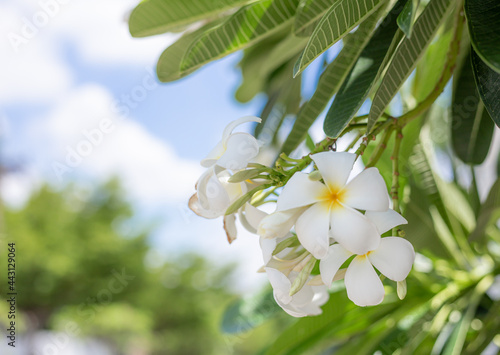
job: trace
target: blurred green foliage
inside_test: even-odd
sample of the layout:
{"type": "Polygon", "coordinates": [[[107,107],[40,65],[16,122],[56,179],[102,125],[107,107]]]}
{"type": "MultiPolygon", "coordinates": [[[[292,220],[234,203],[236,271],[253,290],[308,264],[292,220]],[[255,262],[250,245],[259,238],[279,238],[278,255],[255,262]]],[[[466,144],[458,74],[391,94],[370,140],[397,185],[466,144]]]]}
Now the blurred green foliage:
{"type": "MultiPolygon", "coordinates": [[[[179,255],[174,259],[148,267],[147,258],[151,258],[147,237],[151,228],[146,224],[141,227],[141,221],[131,220],[133,213],[116,180],[92,190],[71,186],[61,191],[54,191],[48,186],[41,187],[20,210],[5,208],[6,242],[15,242],[17,250],[16,264],[18,299],[18,311],[30,324],[22,324],[22,328],[64,330],[69,321],[77,323],[79,335],[103,339],[120,353],[131,353],[136,349],[151,354],[218,354],[234,352],[251,355],[270,339],[272,324],[256,331],[256,335],[234,336],[221,334],[219,330],[223,309],[237,297],[226,289],[233,265],[215,266],[198,255],[179,255]]],[[[4,252],[0,258],[1,266],[6,264],[4,252]]]]}

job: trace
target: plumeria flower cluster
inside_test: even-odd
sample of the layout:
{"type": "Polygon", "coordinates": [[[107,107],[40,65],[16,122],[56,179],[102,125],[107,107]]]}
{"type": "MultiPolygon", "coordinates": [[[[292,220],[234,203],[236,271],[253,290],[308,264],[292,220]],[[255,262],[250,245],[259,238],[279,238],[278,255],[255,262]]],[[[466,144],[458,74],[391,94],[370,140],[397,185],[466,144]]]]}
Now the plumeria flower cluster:
{"type": "Polygon", "coordinates": [[[200,164],[207,169],[198,180],[195,187],[196,193],[189,199],[189,208],[198,215],[205,218],[211,219],[224,216],[224,226],[230,244],[236,237],[236,229],[235,222],[236,218],[234,214],[225,215],[227,208],[245,193],[248,189],[247,183],[243,182],[237,183],[230,183],[229,180],[234,173],[246,168],[249,162],[257,156],[259,152],[259,144],[253,136],[247,133],[233,133],[234,129],[240,125],[249,122],[261,122],[260,118],[252,116],[247,116],[234,121],[227,125],[223,132],[221,141],[216,146],[200,164]]]}
{"type": "Polygon", "coordinates": [[[232,133],[233,129],[241,123],[251,121],[259,122],[257,118],[243,118],[228,125],[223,135],[223,139],[202,163],[208,170],[200,179],[197,185],[197,193],[191,198],[190,207],[198,214],[209,219],[224,215],[226,229],[230,242],[236,234],[235,214],[239,214],[242,225],[251,232],[259,235],[264,265],[261,271],[266,273],[273,289],[276,302],[290,315],[298,317],[321,314],[321,307],[329,298],[328,290],[334,281],[344,280],[348,298],[359,306],[377,305],[383,301],[385,292],[381,277],[385,277],[398,283],[398,295],[406,292],[405,280],[411,270],[415,257],[413,246],[404,238],[397,236],[381,237],[388,231],[407,222],[400,214],[390,208],[390,200],[386,185],[377,168],[370,167],[353,177],[352,171],[357,155],[346,152],[325,151],[310,155],[316,169],[310,173],[265,167],[254,164],[248,170],[250,160],[257,156],[259,148],[255,138],[246,133],[232,133]],[[277,195],[275,212],[268,214],[257,207],[271,195],[277,195]],[[238,150],[238,142],[243,142],[253,150],[238,150]],[[319,274],[313,274],[316,268],[319,264],[319,274]]]}

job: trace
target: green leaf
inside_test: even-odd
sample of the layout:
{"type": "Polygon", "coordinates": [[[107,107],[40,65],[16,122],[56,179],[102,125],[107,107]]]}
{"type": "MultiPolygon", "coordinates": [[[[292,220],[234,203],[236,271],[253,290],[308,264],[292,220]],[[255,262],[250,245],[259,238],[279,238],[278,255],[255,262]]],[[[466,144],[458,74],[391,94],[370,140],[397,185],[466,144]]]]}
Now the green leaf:
{"type": "Polygon", "coordinates": [[[500,126],[500,74],[494,71],[482,61],[478,55],[473,51],[471,54],[475,80],[481,98],[486,108],[492,119],[499,128],[500,126]]]}
{"type": "Polygon", "coordinates": [[[356,306],[348,299],[344,290],[330,294],[330,300],[322,307],[323,313],[318,316],[302,318],[290,327],[284,330],[266,352],[267,355],[297,354],[304,354],[306,350],[326,336],[332,335],[332,339],[342,340],[360,332],[364,331],[374,322],[380,319],[395,309],[398,304],[385,304],[374,307],[360,307],[356,306]]]}
{"type": "Polygon", "coordinates": [[[386,17],[362,52],[358,60],[339,90],[326,116],[324,123],[324,130],[326,135],[330,137],[337,137],[356,114],[366,99],[381,69],[381,65],[388,52],[391,43],[391,39],[395,36],[397,29],[396,17],[400,12],[403,6],[404,0],[400,0],[386,17]]]}
{"type": "Polygon", "coordinates": [[[218,14],[250,2],[252,0],[151,0],[147,0],[139,3],[130,15],[129,24],[129,28],[130,32],[133,37],[142,37],[154,35],[167,32],[203,19],[212,17],[218,14]]]}
{"type": "Polygon", "coordinates": [[[252,297],[236,300],[229,305],[224,314],[221,325],[221,329],[224,333],[233,334],[240,333],[254,328],[273,316],[280,308],[275,301],[273,295],[273,290],[266,290],[252,297]]]}
{"type": "Polygon", "coordinates": [[[408,224],[400,227],[406,232],[406,237],[414,246],[416,250],[423,251],[427,251],[442,258],[449,258],[450,256],[442,241],[438,236],[434,227],[434,222],[430,212],[431,206],[436,206],[440,211],[444,213],[445,207],[438,190],[430,164],[424,150],[422,142],[415,145],[413,157],[412,155],[410,162],[411,174],[410,173],[411,192],[408,202],[406,206],[404,216],[408,220],[408,224]]]}
{"type": "Polygon", "coordinates": [[[345,39],[349,38],[349,45],[345,44],[342,50],[335,59],[324,70],[319,80],[314,93],[310,100],[303,104],[298,114],[293,127],[284,144],[282,151],[288,154],[296,148],[306,137],[308,130],[324,109],[332,97],[337,91],[347,76],[354,63],[369,40],[378,21],[379,13],[378,11],[368,18],[361,24],[356,32],[348,35],[345,39]]]}
{"type": "Polygon", "coordinates": [[[293,17],[299,0],[262,0],[242,8],[217,27],[208,31],[200,37],[191,45],[183,59],[181,65],[181,71],[189,71],[234,52],[247,47],[275,33],[288,24],[293,17]]]}
{"type": "Polygon", "coordinates": [[[413,25],[416,15],[420,0],[408,0],[403,10],[397,19],[397,23],[400,28],[409,39],[412,33],[413,25]]]}
{"type": "Polygon", "coordinates": [[[311,151],[313,151],[315,149],[315,145],[314,141],[313,141],[311,136],[308,133],[306,136],[306,143],[305,141],[307,148],[311,151]]]}
{"type": "Polygon", "coordinates": [[[441,33],[436,40],[428,48],[425,54],[417,64],[415,76],[412,87],[412,94],[416,101],[420,102],[426,98],[432,91],[440,79],[440,76],[435,74],[440,72],[445,65],[448,58],[448,49],[449,49],[453,33],[452,28],[445,33],[441,33]]]}
{"type": "Polygon", "coordinates": [[[293,236],[283,240],[277,244],[273,252],[272,251],[272,255],[276,255],[287,248],[301,245],[299,241],[298,240],[297,236],[293,236]]]}
{"type": "Polygon", "coordinates": [[[478,218],[477,222],[476,227],[469,237],[469,241],[480,241],[484,239],[487,227],[492,223],[492,217],[497,210],[500,209],[500,179],[498,179],[491,188],[487,198],[481,207],[478,218]]]}
{"type": "Polygon", "coordinates": [[[498,329],[500,329],[500,317],[497,315],[500,314],[500,301],[498,300],[489,307],[487,316],[483,320],[483,326],[478,335],[474,339],[470,341],[468,346],[463,354],[466,355],[470,355],[483,354],[483,352],[488,345],[490,345],[493,340],[498,334],[498,329]]]}
{"type": "Polygon", "coordinates": [[[311,256],[311,258],[302,269],[292,284],[290,290],[289,295],[292,296],[299,292],[308,280],[309,276],[310,276],[313,269],[316,264],[317,260],[311,256]]]}
{"type": "Polygon", "coordinates": [[[456,1],[450,0],[431,0],[417,20],[414,26],[412,38],[405,37],[397,49],[391,62],[374,97],[368,120],[367,132],[371,132],[377,120],[380,118],[391,101],[416,66],[417,62],[431,42],[434,36],[452,8],[456,1]]]}
{"type": "Polygon", "coordinates": [[[266,60],[262,64],[258,70],[256,75],[263,77],[267,76],[279,67],[299,54],[304,48],[307,42],[307,38],[298,38],[292,34],[287,37],[272,48],[267,52],[266,60]]]}
{"type": "Polygon", "coordinates": [[[277,144],[277,134],[284,119],[289,114],[294,115],[298,112],[301,99],[301,77],[295,79],[290,75],[292,70],[293,62],[290,61],[285,65],[275,71],[269,80],[266,86],[266,90],[269,94],[269,99],[261,114],[262,123],[255,127],[255,135],[266,144],[273,142],[277,144]]]}
{"type": "Polygon", "coordinates": [[[465,229],[468,232],[472,231],[476,225],[476,220],[474,212],[472,208],[470,199],[461,192],[457,184],[444,182],[440,177],[435,177],[436,185],[441,194],[444,205],[449,214],[456,218],[465,229]]]}
{"type": "Polygon", "coordinates": [[[329,9],[339,0],[301,0],[296,14],[293,32],[294,30],[295,35],[300,36],[309,37],[313,32],[317,24],[320,19],[326,12],[329,9]]]}
{"type": "Polygon", "coordinates": [[[478,94],[474,80],[472,66],[469,58],[467,58],[459,73],[455,75],[456,84],[454,84],[455,91],[453,92],[452,111],[451,134],[453,150],[463,162],[473,164],[481,164],[487,156],[493,135],[494,125],[487,111],[481,101],[478,94]]]}
{"type": "Polygon", "coordinates": [[[500,74],[500,2],[497,0],[465,0],[465,12],[469,28],[469,32],[472,44],[476,52],[483,61],[493,70],[500,74]]]}
{"type": "Polygon", "coordinates": [[[346,35],[379,7],[385,1],[381,0],[338,0],[333,5],[321,19],[316,27],[299,59],[296,63],[294,70],[294,76],[296,76],[316,58],[334,44],[346,35]]]}
{"type": "Polygon", "coordinates": [[[477,309],[484,294],[490,287],[494,279],[492,275],[488,275],[479,282],[469,298],[467,308],[460,320],[457,324],[445,347],[442,352],[443,355],[458,355],[463,354],[463,350],[472,320],[475,318],[477,309]]]}
{"type": "Polygon", "coordinates": [[[181,73],[180,68],[181,61],[189,46],[195,39],[203,34],[207,30],[217,25],[218,22],[213,22],[193,32],[184,34],[181,38],[167,48],[161,55],[157,64],[157,76],[161,82],[169,82],[177,80],[193,72],[195,70],[186,71],[181,73]]]}
{"type": "MultiPolygon", "coordinates": [[[[243,56],[238,65],[241,71],[242,77],[242,82],[235,95],[237,100],[241,102],[248,102],[259,93],[267,91],[266,84],[268,83],[270,74],[272,74],[272,69],[270,69],[264,73],[261,69],[268,64],[269,53],[282,43],[289,31],[281,31],[266,38],[255,45],[244,50],[243,56]]],[[[277,69],[282,63],[273,69],[277,69]]]]}

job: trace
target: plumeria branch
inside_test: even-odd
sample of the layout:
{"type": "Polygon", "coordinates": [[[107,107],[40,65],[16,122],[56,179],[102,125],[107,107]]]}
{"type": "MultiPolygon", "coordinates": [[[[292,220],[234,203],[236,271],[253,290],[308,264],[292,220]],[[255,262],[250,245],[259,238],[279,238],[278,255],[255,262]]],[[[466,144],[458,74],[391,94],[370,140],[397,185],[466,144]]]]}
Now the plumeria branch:
{"type": "MultiPolygon", "coordinates": [[[[392,161],[392,170],[393,175],[392,179],[391,196],[393,203],[393,210],[400,213],[399,198],[399,181],[400,177],[399,166],[399,156],[401,143],[403,136],[401,128],[396,128],[396,134],[393,153],[391,157],[392,161]]],[[[397,235],[398,227],[394,227],[392,235],[397,235]]]]}

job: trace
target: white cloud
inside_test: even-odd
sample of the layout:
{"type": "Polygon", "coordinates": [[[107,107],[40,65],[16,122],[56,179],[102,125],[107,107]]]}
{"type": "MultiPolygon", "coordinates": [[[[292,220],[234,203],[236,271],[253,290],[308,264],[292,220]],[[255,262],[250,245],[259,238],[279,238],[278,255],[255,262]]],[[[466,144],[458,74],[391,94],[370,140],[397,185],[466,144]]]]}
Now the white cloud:
{"type": "Polygon", "coordinates": [[[134,197],[146,203],[175,203],[186,200],[193,192],[195,183],[202,170],[197,162],[181,158],[171,147],[155,137],[135,121],[118,116],[113,110],[113,98],[103,87],[96,85],[86,85],[70,93],[60,100],[58,108],[51,112],[43,125],[50,143],[54,160],[71,168],[74,174],[62,174],[63,178],[73,175],[88,175],[101,180],[116,176],[121,178],[125,188],[134,197]]]}
{"type": "Polygon", "coordinates": [[[131,64],[153,64],[163,49],[171,43],[178,35],[169,34],[141,39],[133,39],[128,30],[127,18],[130,12],[140,2],[136,0],[91,0],[85,1],[63,0],[29,0],[15,5],[2,4],[2,30],[6,33],[14,33],[25,37],[30,37],[27,42],[19,45],[19,53],[39,43],[60,45],[64,42],[71,43],[77,50],[79,57],[92,62],[114,64],[124,63],[131,64]],[[29,23],[27,30],[34,33],[31,37],[26,35],[26,22],[29,23]]]}
{"type": "Polygon", "coordinates": [[[116,65],[153,66],[163,50],[179,36],[170,34],[141,39],[133,39],[128,31],[127,15],[139,1],[132,0],[90,0],[86,1],[54,0],[28,0],[23,2],[0,3],[0,66],[5,69],[0,82],[0,97],[2,102],[17,103],[21,102],[50,103],[73,85],[73,75],[68,58],[63,57],[68,48],[74,48],[79,59],[85,62],[106,65],[116,65]]]}
{"type": "Polygon", "coordinates": [[[56,20],[53,30],[57,36],[69,39],[75,44],[80,55],[87,60],[100,63],[117,64],[123,63],[130,64],[145,64],[150,65],[155,64],[161,52],[179,36],[170,34],[147,38],[133,39],[129,33],[127,20],[129,12],[140,2],[136,0],[90,0],[86,1],[72,1],[56,20]]]}
{"type": "Polygon", "coordinates": [[[20,44],[14,47],[11,41],[15,40],[15,35],[20,36],[23,25],[23,15],[19,8],[5,3],[0,3],[0,32],[1,36],[0,43],[0,66],[2,70],[2,80],[0,80],[0,101],[12,103],[29,101],[39,103],[54,99],[68,89],[72,81],[72,74],[59,56],[55,47],[52,42],[43,41],[27,40],[27,44],[20,44]]]}

